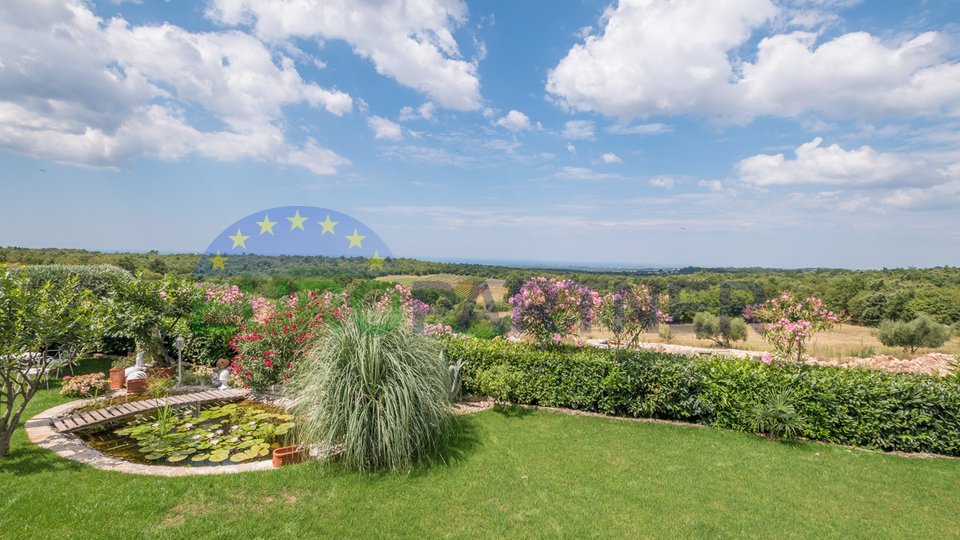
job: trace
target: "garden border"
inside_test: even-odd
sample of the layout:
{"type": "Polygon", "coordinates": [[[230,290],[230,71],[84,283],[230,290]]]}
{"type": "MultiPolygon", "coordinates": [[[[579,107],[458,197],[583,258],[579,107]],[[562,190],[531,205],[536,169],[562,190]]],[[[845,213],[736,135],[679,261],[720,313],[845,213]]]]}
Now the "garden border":
{"type": "MultiPolygon", "coordinates": [[[[171,477],[229,474],[257,471],[273,470],[272,460],[267,460],[247,463],[209,467],[181,467],[140,464],[127,461],[97,451],[73,434],[59,433],[53,426],[54,420],[72,411],[92,403],[94,399],[84,399],[70,402],[48,409],[36,415],[25,423],[25,430],[30,441],[42,448],[52,451],[60,457],[101,470],[148,476],[171,477]]],[[[257,396],[249,395],[254,400],[257,396]]]]}

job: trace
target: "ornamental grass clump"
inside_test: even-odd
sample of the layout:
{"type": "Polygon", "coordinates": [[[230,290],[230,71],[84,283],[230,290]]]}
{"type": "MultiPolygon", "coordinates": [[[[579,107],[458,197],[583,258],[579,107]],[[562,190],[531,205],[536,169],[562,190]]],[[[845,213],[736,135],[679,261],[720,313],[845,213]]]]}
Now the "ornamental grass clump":
{"type": "Polygon", "coordinates": [[[340,325],[333,327],[306,355],[290,384],[295,411],[300,421],[300,443],[308,447],[341,448],[340,458],[348,467],[363,471],[402,470],[442,449],[451,433],[450,373],[441,351],[441,346],[435,338],[414,332],[398,310],[356,310],[340,325]]]}

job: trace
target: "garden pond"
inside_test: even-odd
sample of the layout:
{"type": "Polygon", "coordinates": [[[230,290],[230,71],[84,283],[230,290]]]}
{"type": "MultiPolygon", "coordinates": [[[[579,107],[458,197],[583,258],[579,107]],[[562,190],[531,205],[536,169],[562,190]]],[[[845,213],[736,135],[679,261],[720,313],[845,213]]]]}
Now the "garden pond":
{"type": "Polygon", "coordinates": [[[160,465],[203,466],[216,466],[256,461],[268,458],[272,450],[289,443],[295,424],[290,415],[282,409],[252,400],[242,402],[173,408],[168,406],[77,434],[88,444],[100,452],[133,462],[160,465]]]}

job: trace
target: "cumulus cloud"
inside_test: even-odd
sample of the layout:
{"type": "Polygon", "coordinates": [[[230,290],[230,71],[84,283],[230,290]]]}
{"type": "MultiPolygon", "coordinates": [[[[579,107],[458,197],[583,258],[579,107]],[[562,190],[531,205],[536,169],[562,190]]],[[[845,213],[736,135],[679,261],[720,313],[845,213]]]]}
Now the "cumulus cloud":
{"type": "Polygon", "coordinates": [[[723,183],[719,180],[713,179],[711,180],[700,180],[698,183],[699,186],[705,188],[710,191],[715,192],[719,192],[723,190],[723,183]]]}
{"type": "Polygon", "coordinates": [[[699,114],[747,119],[759,115],[794,116],[813,110],[844,117],[872,117],[911,114],[933,115],[940,114],[960,115],[960,63],[950,60],[949,38],[938,32],[927,32],[890,44],[866,32],[852,32],[823,41],[817,33],[802,31],[768,35],[759,40],[753,62],[738,56],[752,35],[782,13],[770,0],[746,0],[735,2],[718,2],[710,0],[622,0],[604,13],[605,27],[602,34],[589,36],[574,46],[548,75],[547,89],[560,103],[574,110],[591,111],[626,119],[658,114],[699,114]]]}
{"type": "Polygon", "coordinates": [[[675,180],[670,177],[661,176],[652,178],[649,182],[652,186],[665,189],[669,189],[673,188],[675,184],[675,180]]]}
{"type": "Polygon", "coordinates": [[[907,210],[923,210],[960,207],[960,163],[956,163],[937,171],[941,182],[928,187],[908,187],[895,190],[882,199],[881,203],[888,207],[907,210]]]}
{"type": "Polygon", "coordinates": [[[11,1],[0,5],[0,57],[6,61],[0,81],[0,146],[23,154],[67,163],[108,167],[124,166],[140,155],[175,161],[191,153],[222,160],[249,158],[304,165],[311,170],[332,172],[336,165],[349,162],[328,150],[322,153],[314,141],[300,148],[288,143],[281,129],[283,106],[304,103],[340,116],[353,108],[350,95],[302,80],[291,59],[270,50],[254,37],[239,32],[193,33],[173,25],[137,26],[117,17],[104,22],[81,1],[11,1]],[[199,110],[222,125],[217,129],[204,129],[184,111],[199,110]]]}
{"type": "Polygon", "coordinates": [[[399,125],[385,118],[377,116],[370,116],[368,119],[368,125],[374,132],[376,139],[400,140],[404,137],[400,125],[399,125]]]}
{"type": "Polygon", "coordinates": [[[858,186],[883,184],[895,181],[917,181],[907,176],[920,174],[922,164],[911,158],[897,154],[879,152],[868,146],[846,151],[837,144],[823,147],[821,138],[817,138],[801,145],[795,150],[795,158],[789,159],[783,154],[760,154],[741,160],[736,167],[741,180],[746,183],[761,186],[797,184],[816,184],[858,186]]]}
{"type": "Polygon", "coordinates": [[[672,132],[672,128],[666,124],[660,123],[646,123],[644,124],[630,125],[616,124],[605,129],[608,133],[620,135],[653,135],[672,132]]]}
{"type": "Polygon", "coordinates": [[[529,117],[520,111],[514,110],[510,110],[507,114],[496,121],[496,125],[503,127],[515,132],[525,130],[529,130],[531,127],[531,123],[529,117]]]}
{"type": "Polygon", "coordinates": [[[565,139],[574,139],[591,140],[595,138],[595,130],[593,122],[584,120],[574,120],[565,122],[562,134],[565,139]]]}
{"type": "Polygon", "coordinates": [[[608,164],[623,163],[622,159],[614,153],[610,152],[602,154],[601,159],[602,162],[608,164]]]}
{"type": "Polygon", "coordinates": [[[359,56],[370,59],[378,73],[391,77],[401,84],[420,91],[445,108],[460,110],[475,110],[481,107],[480,87],[476,63],[462,59],[453,31],[467,20],[467,6],[460,0],[424,0],[416,2],[389,0],[374,2],[347,0],[332,0],[291,2],[283,0],[212,0],[206,16],[217,23],[229,26],[251,26],[258,37],[270,41],[280,41],[296,38],[346,41],[359,56]]]}

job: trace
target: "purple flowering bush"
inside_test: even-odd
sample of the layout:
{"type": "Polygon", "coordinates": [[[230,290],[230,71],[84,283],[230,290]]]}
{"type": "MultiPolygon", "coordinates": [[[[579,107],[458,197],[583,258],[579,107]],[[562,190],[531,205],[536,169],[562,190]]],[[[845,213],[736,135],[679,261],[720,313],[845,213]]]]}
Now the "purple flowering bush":
{"type": "Polygon", "coordinates": [[[598,313],[598,319],[601,325],[610,330],[613,334],[618,347],[625,345],[629,347],[635,347],[639,341],[640,334],[658,323],[665,323],[672,320],[665,310],[667,298],[664,294],[655,298],[647,285],[635,285],[613,293],[608,293],[601,298],[598,313]]]}
{"type": "Polygon", "coordinates": [[[590,325],[600,304],[599,294],[571,280],[560,280],[537,277],[525,282],[517,294],[507,300],[513,306],[512,319],[514,329],[531,336],[542,346],[559,344],[568,336],[576,334],[578,327],[584,328],[590,325]]]}

